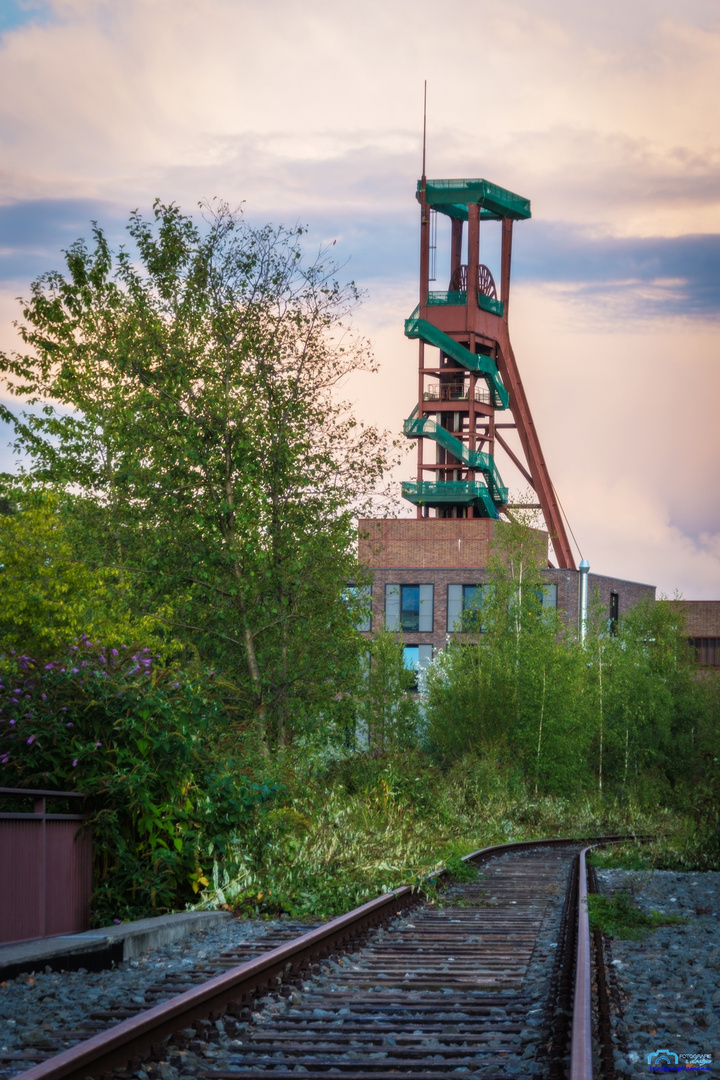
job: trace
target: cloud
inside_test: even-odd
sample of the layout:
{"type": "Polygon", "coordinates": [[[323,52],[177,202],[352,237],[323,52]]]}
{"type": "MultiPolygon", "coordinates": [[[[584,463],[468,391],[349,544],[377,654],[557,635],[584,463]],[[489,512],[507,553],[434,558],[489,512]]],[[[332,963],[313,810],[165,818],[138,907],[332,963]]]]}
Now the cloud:
{"type": "Polygon", "coordinates": [[[699,317],[720,315],[720,234],[690,235],[671,237],[623,237],[601,236],[561,223],[536,223],[517,229],[514,247],[514,268],[518,281],[564,286],[566,299],[602,303],[603,315],[613,306],[616,318],[625,327],[631,318],[699,317]]]}
{"type": "MultiPolygon", "coordinates": [[[[9,347],[17,296],[39,272],[62,265],[60,251],[98,219],[116,244],[133,207],[149,212],[156,195],[192,211],[198,200],[217,195],[245,206],[252,222],[310,223],[309,247],[336,240],[333,255],[370,295],[358,325],[375,339],[382,375],[348,381],[363,418],[398,431],[415,400],[416,354],[402,334],[402,321],[416,303],[418,246],[415,189],[420,160],[422,82],[429,79],[428,165],[431,176],[484,176],[532,199],[533,219],[516,228],[510,329],[554,482],[596,570],[656,581],[667,592],[678,584],[691,596],[718,594],[720,511],[715,493],[720,431],[716,421],[720,247],[720,147],[714,103],[720,96],[720,22],[714,0],[607,0],[602,5],[554,0],[447,0],[441,17],[432,0],[307,1],[205,0],[201,5],[165,0],[38,0],[38,5],[15,3],[0,35],[0,347],[9,347]]],[[[493,264],[491,228],[486,258],[493,264]]]]}
{"type": "Polygon", "coordinates": [[[27,282],[48,271],[60,268],[63,264],[62,252],[79,238],[91,239],[92,221],[97,221],[114,244],[123,243],[127,213],[108,201],[77,199],[37,199],[0,205],[0,281],[27,282]]]}

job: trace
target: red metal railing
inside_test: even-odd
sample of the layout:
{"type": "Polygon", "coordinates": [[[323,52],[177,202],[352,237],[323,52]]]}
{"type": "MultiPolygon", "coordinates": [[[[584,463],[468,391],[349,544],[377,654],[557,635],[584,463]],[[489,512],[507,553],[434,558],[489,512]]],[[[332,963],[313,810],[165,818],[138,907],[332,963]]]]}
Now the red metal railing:
{"type": "Polygon", "coordinates": [[[6,943],[62,934],[81,932],[89,928],[89,909],[92,886],[92,843],[90,831],[82,829],[83,816],[79,814],[55,814],[46,812],[46,800],[50,798],[71,799],[84,798],[83,793],[0,788],[0,796],[33,800],[33,812],[0,812],[0,864],[3,870],[4,885],[0,892],[0,942],[6,943]]]}

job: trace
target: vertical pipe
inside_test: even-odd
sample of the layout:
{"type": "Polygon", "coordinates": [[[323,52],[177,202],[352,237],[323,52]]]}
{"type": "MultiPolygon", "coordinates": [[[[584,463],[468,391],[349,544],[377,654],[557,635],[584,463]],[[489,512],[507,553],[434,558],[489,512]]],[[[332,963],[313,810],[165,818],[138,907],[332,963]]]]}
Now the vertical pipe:
{"type": "Polygon", "coordinates": [[[588,604],[588,577],[590,565],[586,559],[582,559],[579,568],[580,577],[579,582],[579,636],[581,644],[585,642],[587,630],[588,604]]]}

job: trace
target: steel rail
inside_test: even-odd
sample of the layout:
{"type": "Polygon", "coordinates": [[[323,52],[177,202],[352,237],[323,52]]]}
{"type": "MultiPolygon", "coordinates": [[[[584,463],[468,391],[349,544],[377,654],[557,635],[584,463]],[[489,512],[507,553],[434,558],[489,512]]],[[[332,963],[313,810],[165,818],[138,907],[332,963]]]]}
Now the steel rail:
{"type": "MultiPolygon", "coordinates": [[[[593,1080],[592,972],[591,943],[588,903],[588,871],[586,857],[588,852],[607,843],[620,842],[628,837],[616,837],[599,839],[582,850],[578,857],[578,881],[577,928],[573,1009],[570,1044],[570,1063],[569,1080],[593,1080]]],[[[641,835],[633,838],[637,841],[645,841],[653,837],[641,835]]],[[[603,961],[601,956],[596,956],[597,962],[600,966],[603,961]]]]}
{"type": "Polygon", "coordinates": [[[593,1080],[593,1053],[591,964],[589,918],[587,899],[587,879],[586,854],[596,845],[592,845],[580,851],[578,862],[578,890],[577,935],[573,1013],[571,1032],[571,1052],[569,1080],[593,1080]]]}
{"type": "MultiPolygon", "coordinates": [[[[423,899],[419,889],[404,886],[379,897],[255,959],[233,968],[134,1017],[129,1018],[102,1032],[17,1075],[15,1080],[84,1080],[124,1068],[141,1054],[151,1052],[172,1034],[203,1019],[213,1019],[227,1012],[236,1013],[260,992],[278,984],[293,971],[301,970],[388,918],[423,899]]],[[[631,839],[627,836],[614,835],[579,839],[573,837],[512,842],[480,849],[463,857],[463,861],[477,863],[504,853],[538,847],[594,842],[592,846],[631,839]]],[[[440,870],[429,876],[437,880],[448,876],[446,871],[440,870]]]]}

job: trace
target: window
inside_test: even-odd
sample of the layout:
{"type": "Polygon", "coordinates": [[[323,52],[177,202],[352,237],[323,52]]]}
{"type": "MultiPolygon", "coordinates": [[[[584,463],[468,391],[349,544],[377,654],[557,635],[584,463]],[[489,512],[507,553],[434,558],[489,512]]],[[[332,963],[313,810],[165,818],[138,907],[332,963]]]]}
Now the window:
{"type": "Polygon", "coordinates": [[[542,591],[542,604],[544,608],[557,608],[557,584],[549,584],[541,587],[542,591]]]}
{"type": "Polygon", "coordinates": [[[447,617],[447,629],[451,632],[481,632],[484,628],[481,623],[481,614],[483,602],[483,593],[490,587],[479,585],[460,585],[450,584],[448,588],[447,617]]]}
{"type": "Polygon", "coordinates": [[[433,655],[433,649],[432,645],[423,645],[407,645],[403,647],[403,659],[405,667],[416,673],[416,679],[413,689],[417,690],[423,674],[432,661],[433,655]]]}
{"type": "Polygon", "coordinates": [[[720,638],[716,637],[697,637],[689,639],[692,647],[694,647],[696,660],[701,666],[720,667],[720,638]]]}
{"type": "Polygon", "coordinates": [[[345,592],[345,599],[357,612],[357,621],[355,625],[358,631],[369,632],[371,629],[371,598],[372,595],[371,586],[364,586],[347,585],[345,592]]]}
{"type": "Polygon", "coordinates": [[[619,616],[619,594],[613,590],[610,595],[610,611],[609,615],[610,629],[611,634],[616,634],[619,616]]]}
{"type": "Polygon", "coordinates": [[[387,629],[406,632],[431,632],[433,628],[433,584],[409,585],[387,584],[386,589],[385,620],[387,629]]]}

